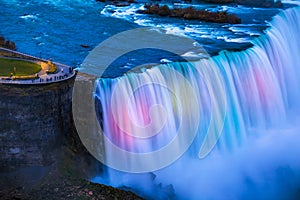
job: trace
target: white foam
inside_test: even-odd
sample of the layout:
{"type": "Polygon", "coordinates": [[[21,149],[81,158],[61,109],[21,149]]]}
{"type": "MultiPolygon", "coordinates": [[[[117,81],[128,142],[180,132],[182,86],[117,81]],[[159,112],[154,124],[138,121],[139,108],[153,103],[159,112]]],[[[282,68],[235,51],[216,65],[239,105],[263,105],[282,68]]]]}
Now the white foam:
{"type": "MultiPolygon", "coordinates": [[[[131,21],[141,26],[148,26],[156,28],[160,28],[164,30],[163,33],[167,34],[186,37],[187,36],[191,36],[197,38],[201,38],[216,39],[216,38],[224,40],[225,42],[229,42],[242,43],[249,42],[249,40],[245,38],[230,38],[223,36],[237,32],[242,32],[248,35],[253,36],[259,35],[261,33],[257,32],[248,30],[244,30],[237,28],[236,29],[232,28],[232,25],[223,25],[222,28],[217,26],[212,28],[202,23],[193,25],[193,24],[184,25],[180,23],[179,25],[175,23],[173,24],[168,23],[164,23],[164,20],[159,19],[159,23],[154,20],[146,15],[136,13],[137,10],[143,10],[145,9],[143,4],[132,4],[125,7],[118,7],[114,5],[106,5],[101,12],[103,15],[131,21]],[[229,27],[230,33],[228,30],[229,27]]],[[[233,8],[228,6],[221,6],[211,9],[217,9],[217,11],[226,11],[233,8]]],[[[173,5],[177,6],[184,7],[192,4],[186,4],[176,3],[173,5]]],[[[246,25],[240,25],[243,27],[259,26],[256,24],[248,24],[246,25]]],[[[198,5],[197,8],[203,7],[207,8],[207,5],[198,5]]]]}
{"type": "Polygon", "coordinates": [[[35,20],[39,18],[35,15],[27,14],[28,15],[23,15],[18,18],[25,19],[34,19],[35,20]]]}
{"type": "Polygon", "coordinates": [[[199,37],[203,38],[214,39],[215,37],[216,36],[208,35],[200,35],[199,37]]]}
{"type": "Polygon", "coordinates": [[[300,1],[296,0],[288,0],[290,1],[286,0],[284,0],[280,2],[287,4],[299,5],[300,7],[300,1]]]}
{"type": "Polygon", "coordinates": [[[254,31],[250,31],[249,28],[243,27],[245,28],[241,27],[233,26],[228,28],[230,29],[228,30],[230,30],[235,33],[242,33],[252,36],[259,36],[260,34],[257,30],[256,32],[254,31]]]}
{"type": "Polygon", "coordinates": [[[139,14],[135,12],[138,10],[143,10],[144,8],[144,6],[139,4],[131,4],[131,5],[123,7],[118,7],[114,5],[106,5],[102,11],[100,12],[101,14],[106,16],[119,18],[123,19],[130,20],[133,18],[136,19],[135,17],[139,15],[139,14]]]}
{"type": "Polygon", "coordinates": [[[166,34],[168,34],[180,36],[186,36],[184,30],[178,27],[170,25],[167,25],[163,28],[166,30],[166,34]]]}
{"type": "Polygon", "coordinates": [[[222,40],[224,40],[226,42],[243,43],[246,43],[252,41],[245,38],[230,38],[226,36],[218,36],[217,39],[222,40]]]}
{"type": "Polygon", "coordinates": [[[125,65],[120,68],[128,69],[132,68],[132,67],[128,65],[125,65]]]}
{"type": "Polygon", "coordinates": [[[41,36],[37,36],[32,38],[32,39],[36,40],[40,40],[41,38],[41,36]]]}
{"type": "Polygon", "coordinates": [[[138,19],[133,22],[141,26],[154,26],[151,22],[151,20],[145,19],[138,19]]]}
{"type": "Polygon", "coordinates": [[[299,145],[300,140],[299,136],[300,130],[294,124],[284,129],[276,130],[260,130],[256,129],[251,130],[253,137],[249,137],[247,142],[233,152],[223,152],[220,150],[215,150],[207,157],[199,161],[186,154],[170,166],[158,171],[152,173],[138,174],[128,174],[109,169],[106,179],[100,176],[96,177],[91,181],[107,184],[116,187],[133,187],[134,191],[141,195],[147,199],[200,199],[232,199],[282,199],[288,195],[293,195],[288,192],[296,191],[300,183],[300,162],[298,158],[300,151],[299,145]],[[254,137],[254,135],[259,135],[259,137],[254,137]]]}
{"type": "Polygon", "coordinates": [[[190,52],[187,52],[181,56],[185,57],[198,57],[199,55],[192,51],[188,51],[190,52]]]}
{"type": "Polygon", "coordinates": [[[165,59],[161,59],[160,62],[163,63],[169,63],[173,61],[163,58],[165,59]]]}

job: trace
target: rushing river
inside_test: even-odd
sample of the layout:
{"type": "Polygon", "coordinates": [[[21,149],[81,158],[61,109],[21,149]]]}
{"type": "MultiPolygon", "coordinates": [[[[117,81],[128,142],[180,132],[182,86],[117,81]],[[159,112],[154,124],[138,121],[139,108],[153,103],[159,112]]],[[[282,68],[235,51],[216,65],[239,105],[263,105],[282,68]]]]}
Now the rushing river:
{"type": "MultiPolygon", "coordinates": [[[[76,67],[81,67],[85,72],[99,74],[90,66],[81,66],[82,62],[98,44],[123,31],[146,26],[162,35],[170,35],[177,38],[188,36],[198,44],[180,53],[195,53],[198,46],[203,47],[208,54],[214,56],[191,62],[176,62],[164,63],[168,61],[181,61],[178,57],[163,51],[145,50],[122,56],[110,66],[114,70],[108,70],[105,78],[96,80],[94,95],[98,121],[104,131],[104,150],[98,154],[105,158],[103,162],[108,165],[91,181],[128,189],[148,199],[295,199],[299,198],[300,178],[299,144],[300,78],[299,62],[300,46],[298,35],[300,31],[300,9],[286,4],[285,10],[270,8],[252,8],[234,5],[224,6],[195,3],[176,3],[168,6],[186,7],[192,4],[195,8],[236,13],[242,20],[242,24],[232,25],[149,16],[135,13],[139,9],[143,9],[143,1],[126,7],[118,7],[90,0],[38,1],[0,0],[0,34],[16,42],[19,51],[46,58],[76,67]],[[160,63],[151,69],[142,68],[142,73],[123,73],[143,63],[160,63]],[[235,52],[226,50],[240,50],[235,52]]],[[[113,55],[117,50],[122,52],[123,44],[119,43],[107,53],[113,55]]],[[[133,47],[134,37],[129,37],[123,42],[130,41],[133,47]]]]}
{"type": "MultiPolygon", "coordinates": [[[[171,18],[163,18],[138,14],[134,13],[139,9],[143,9],[143,2],[126,7],[118,7],[90,0],[66,0],[62,1],[54,0],[31,0],[27,1],[17,0],[0,0],[0,28],[0,35],[4,35],[8,39],[15,41],[19,51],[48,59],[52,58],[56,61],[76,67],[80,65],[89,52],[100,43],[106,39],[117,33],[139,27],[146,26],[160,28],[162,32],[182,36],[188,36],[199,42],[209,53],[215,54],[224,49],[243,49],[249,46],[251,40],[261,34],[264,29],[269,26],[268,21],[279,11],[278,9],[250,8],[242,6],[223,6],[204,4],[192,4],[198,9],[204,8],[215,11],[226,11],[237,14],[242,20],[242,24],[233,25],[210,23],[198,21],[189,21],[171,18]]],[[[134,64],[135,59],[143,61],[144,56],[136,54],[133,59],[123,60],[117,67],[121,68],[127,65],[134,64]]],[[[160,54],[153,58],[156,62],[168,56],[160,54]]],[[[178,3],[174,6],[187,7],[191,4],[178,3]]]]}

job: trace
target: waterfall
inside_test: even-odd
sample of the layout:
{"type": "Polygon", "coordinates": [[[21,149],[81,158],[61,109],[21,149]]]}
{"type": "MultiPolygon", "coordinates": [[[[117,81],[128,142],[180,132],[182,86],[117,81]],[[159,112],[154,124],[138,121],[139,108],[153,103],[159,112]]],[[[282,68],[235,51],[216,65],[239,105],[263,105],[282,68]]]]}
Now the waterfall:
{"type": "Polygon", "coordinates": [[[269,199],[295,198],[299,194],[300,182],[300,162],[298,158],[300,151],[299,101],[300,95],[300,42],[299,38],[300,28],[300,8],[296,7],[283,11],[274,18],[269,29],[261,36],[253,41],[253,47],[241,52],[221,51],[218,56],[189,63],[181,62],[164,64],[146,70],[142,73],[129,73],[119,78],[98,80],[95,95],[97,101],[101,102],[97,109],[103,117],[101,121],[106,141],[105,154],[108,165],[115,169],[107,168],[107,172],[92,180],[116,186],[130,188],[146,198],[165,199],[269,199]],[[116,146],[124,152],[117,155],[111,146],[116,146]]]}

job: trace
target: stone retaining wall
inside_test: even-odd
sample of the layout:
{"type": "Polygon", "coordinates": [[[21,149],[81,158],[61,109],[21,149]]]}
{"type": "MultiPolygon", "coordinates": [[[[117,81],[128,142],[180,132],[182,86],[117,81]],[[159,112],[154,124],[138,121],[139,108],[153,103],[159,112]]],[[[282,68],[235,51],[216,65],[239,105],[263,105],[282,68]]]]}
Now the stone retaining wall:
{"type": "Polygon", "coordinates": [[[75,130],[72,117],[72,92],[75,76],[63,82],[38,85],[0,84],[0,168],[27,166],[44,165],[49,164],[55,160],[54,156],[55,148],[60,146],[61,140],[59,138],[67,134],[74,134],[75,130]]]}

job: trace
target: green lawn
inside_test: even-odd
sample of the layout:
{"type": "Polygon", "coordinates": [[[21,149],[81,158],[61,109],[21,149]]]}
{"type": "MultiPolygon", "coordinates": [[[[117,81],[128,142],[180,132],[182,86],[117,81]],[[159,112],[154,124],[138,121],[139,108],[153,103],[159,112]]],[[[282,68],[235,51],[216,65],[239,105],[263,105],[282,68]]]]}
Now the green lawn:
{"type": "Polygon", "coordinates": [[[14,76],[24,76],[33,75],[37,73],[41,70],[41,66],[35,63],[18,60],[2,58],[0,58],[0,76],[10,76],[12,72],[13,74],[14,72],[14,76]],[[15,68],[15,73],[14,71],[15,68]]]}

